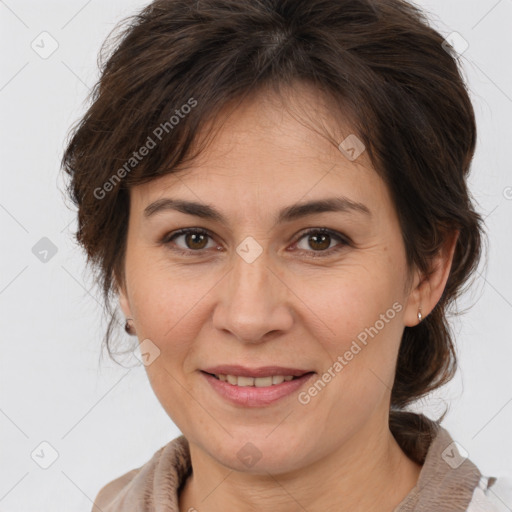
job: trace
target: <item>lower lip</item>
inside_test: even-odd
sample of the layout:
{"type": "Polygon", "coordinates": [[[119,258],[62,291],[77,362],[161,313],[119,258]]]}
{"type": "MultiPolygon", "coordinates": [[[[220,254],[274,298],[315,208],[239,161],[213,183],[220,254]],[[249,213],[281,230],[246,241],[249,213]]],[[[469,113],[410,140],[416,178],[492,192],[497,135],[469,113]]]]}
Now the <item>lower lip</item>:
{"type": "Polygon", "coordinates": [[[240,405],[247,407],[259,407],[269,405],[295,392],[314,376],[316,373],[309,373],[290,381],[285,381],[280,384],[265,387],[245,386],[236,386],[220,380],[210,374],[201,371],[202,374],[217,393],[233,404],[240,405]]]}

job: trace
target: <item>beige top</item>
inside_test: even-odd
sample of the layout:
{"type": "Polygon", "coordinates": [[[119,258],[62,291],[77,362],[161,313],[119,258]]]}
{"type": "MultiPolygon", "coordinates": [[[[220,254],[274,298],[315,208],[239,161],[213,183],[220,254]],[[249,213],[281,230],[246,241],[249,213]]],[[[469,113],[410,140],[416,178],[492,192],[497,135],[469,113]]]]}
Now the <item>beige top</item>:
{"type": "MultiPolygon", "coordinates": [[[[476,466],[468,459],[462,457],[448,432],[436,423],[436,429],[433,433],[432,440],[421,449],[428,452],[416,454],[419,460],[424,461],[417,484],[395,509],[394,512],[456,512],[471,511],[492,512],[502,510],[487,502],[485,490],[494,484],[495,478],[488,479],[482,476],[476,466]],[[482,498],[477,496],[475,490],[479,491],[484,498],[477,504],[482,498]]],[[[92,512],[179,512],[178,503],[178,496],[182,486],[191,472],[189,446],[187,440],[182,434],[157,451],[149,461],[139,468],[130,471],[107,484],[98,492],[92,512]]]]}

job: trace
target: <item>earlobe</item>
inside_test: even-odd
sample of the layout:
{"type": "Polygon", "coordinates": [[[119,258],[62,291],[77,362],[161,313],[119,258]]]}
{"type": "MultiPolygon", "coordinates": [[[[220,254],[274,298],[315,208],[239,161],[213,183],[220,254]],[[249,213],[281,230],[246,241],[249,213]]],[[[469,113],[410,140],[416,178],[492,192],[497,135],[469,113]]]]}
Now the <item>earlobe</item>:
{"type": "Polygon", "coordinates": [[[126,288],[124,285],[118,283],[118,279],[114,278],[114,282],[116,283],[117,293],[118,291],[119,303],[125,317],[126,318],[131,318],[131,311],[127,295],[126,288]]]}
{"type": "Polygon", "coordinates": [[[136,333],[135,327],[133,325],[133,320],[129,303],[128,296],[126,289],[126,285],[124,281],[120,285],[118,279],[114,276],[114,282],[116,283],[116,287],[119,299],[119,304],[121,308],[125,318],[125,324],[124,328],[126,332],[130,335],[135,335],[136,333]]]}
{"type": "Polygon", "coordinates": [[[429,276],[416,276],[416,283],[409,296],[408,302],[404,316],[404,324],[409,327],[414,327],[424,320],[435,307],[439,301],[444,291],[450,272],[456,245],[459,234],[459,230],[455,230],[446,240],[444,245],[435,258],[431,261],[432,270],[429,276]]]}
{"type": "Polygon", "coordinates": [[[119,289],[119,303],[122,310],[126,318],[131,318],[131,312],[126,294],[125,293],[122,289],[119,289]]]}
{"type": "Polygon", "coordinates": [[[426,282],[418,270],[414,280],[414,284],[409,294],[404,316],[404,325],[408,327],[413,327],[419,323],[427,314],[428,311],[423,297],[425,296],[424,290],[426,282]]]}

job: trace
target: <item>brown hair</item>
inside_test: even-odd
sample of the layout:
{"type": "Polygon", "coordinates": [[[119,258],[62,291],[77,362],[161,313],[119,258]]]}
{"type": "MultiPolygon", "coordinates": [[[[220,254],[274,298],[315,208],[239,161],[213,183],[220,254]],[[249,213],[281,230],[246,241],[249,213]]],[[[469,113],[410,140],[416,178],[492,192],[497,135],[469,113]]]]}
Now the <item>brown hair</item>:
{"type": "Polygon", "coordinates": [[[388,186],[400,220],[409,268],[415,266],[428,276],[431,260],[451,232],[459,230],[453,262],[444,293],[433,311],[417,326],[404,328],[391,398],[390,425],[394,434],[411,445],[410,454],[417,453],[418,434],[408,435],[411,417],[399,410],[449,381],[456,371],[456,355],[447,319],[447,307],[463,292],[462,288],[478,265],[482,250],[483,220],[474,209],[466,182],[477,141],[474,113],[456,54],[415,5],[399,0],[156,0],[127,21],[120,33],[107,38],[100,55],[101,76],[91,93],[92,104],[72,132],[61,163],[70,177],[68,192],[78,209],[77,241],[84,247],[102,290],[110,319],[104,341],[111,357],[109,342],[118,318],[110,302],[118,284],[124,282],[124,257],[129,211],[129,187],[178,171],[177,166],[194,159],[191,149],[208,120],[220,119],[219,110],[269,86],[280,92],[280,86],[309,83],[330,100],[335,120],[338,112],[351,121],[351,129],[365,145],[372,164],[388,186]],[[152,149],[143,157],[133,152],[144,146],[152,149]]]}

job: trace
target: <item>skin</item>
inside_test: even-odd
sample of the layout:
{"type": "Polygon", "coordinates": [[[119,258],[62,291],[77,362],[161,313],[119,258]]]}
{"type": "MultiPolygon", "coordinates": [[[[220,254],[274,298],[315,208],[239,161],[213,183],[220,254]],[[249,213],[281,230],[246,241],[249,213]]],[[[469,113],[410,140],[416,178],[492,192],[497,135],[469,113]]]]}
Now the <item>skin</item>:
{"type": "Polygon", "coordinates": [[[435,272],[426,280],[415,270],[408,274],[401,231],[389,192],[364,153],[351,162],[334,145],[290,114],[290,106],[301,106],[315,118],[323,118],[340,142],[352,132],[329,120],[329,111],[316,91],[303,87],[295,87],[285,109],[278,98],[265,92],[246,100],[232,112],[211,144],[185,172],[166,176],[132,188],[125,266],[125,280],[119,287],[120,304],[125,316],[131,318],[139,340],[151,339],[161,353],[146,369],[152,387],[163,408],[189,441],[193,472],[179,496],[180,510],[220,511],[225,510],[278,511],[392,511],[416,484],[421,468],[404,454],[388,429],[389,404],[399,346],[404,327],[416,325],[419,305],[425,318],[441,297],[449,273],[456,238],[447,243],[434,262],[435,272]],[[275,364],[312,370],[321,376],[367,327],[371,326],[397,302],[403,307],[306,406],[298,401],[297,392],[269,406],[252,408],[232,405],[218,395],[198,370],[222,363],[253,367],[275,364]],[[368,205],[373,217],[355,212],[324,212],[274,226],[274,217],[281,208],[309,200],[326,198],[341,195],[368,205]],[[205,202],[221,211],[229,221],[226,225],[169,209],[144,219],[144,207],[163,197],[205,202]],[[250,264],[238,255],[235,248],[249,235],[264,249],[260,256],[250,264]],[[166,244],[161,242],[165,235],[189,227],[203,228],[213,235],[201,243],[183,235],[166,244]],[[350,238],[350,246],[331,236],[324,245],[302,232],[309,228],[327,228],[350,238]],[[256,446],[262,458],[249,468],[236,455],[249,442],[256,446]],[[195,254],[181,255],[172,248],[187,250],[195,254]]]}

